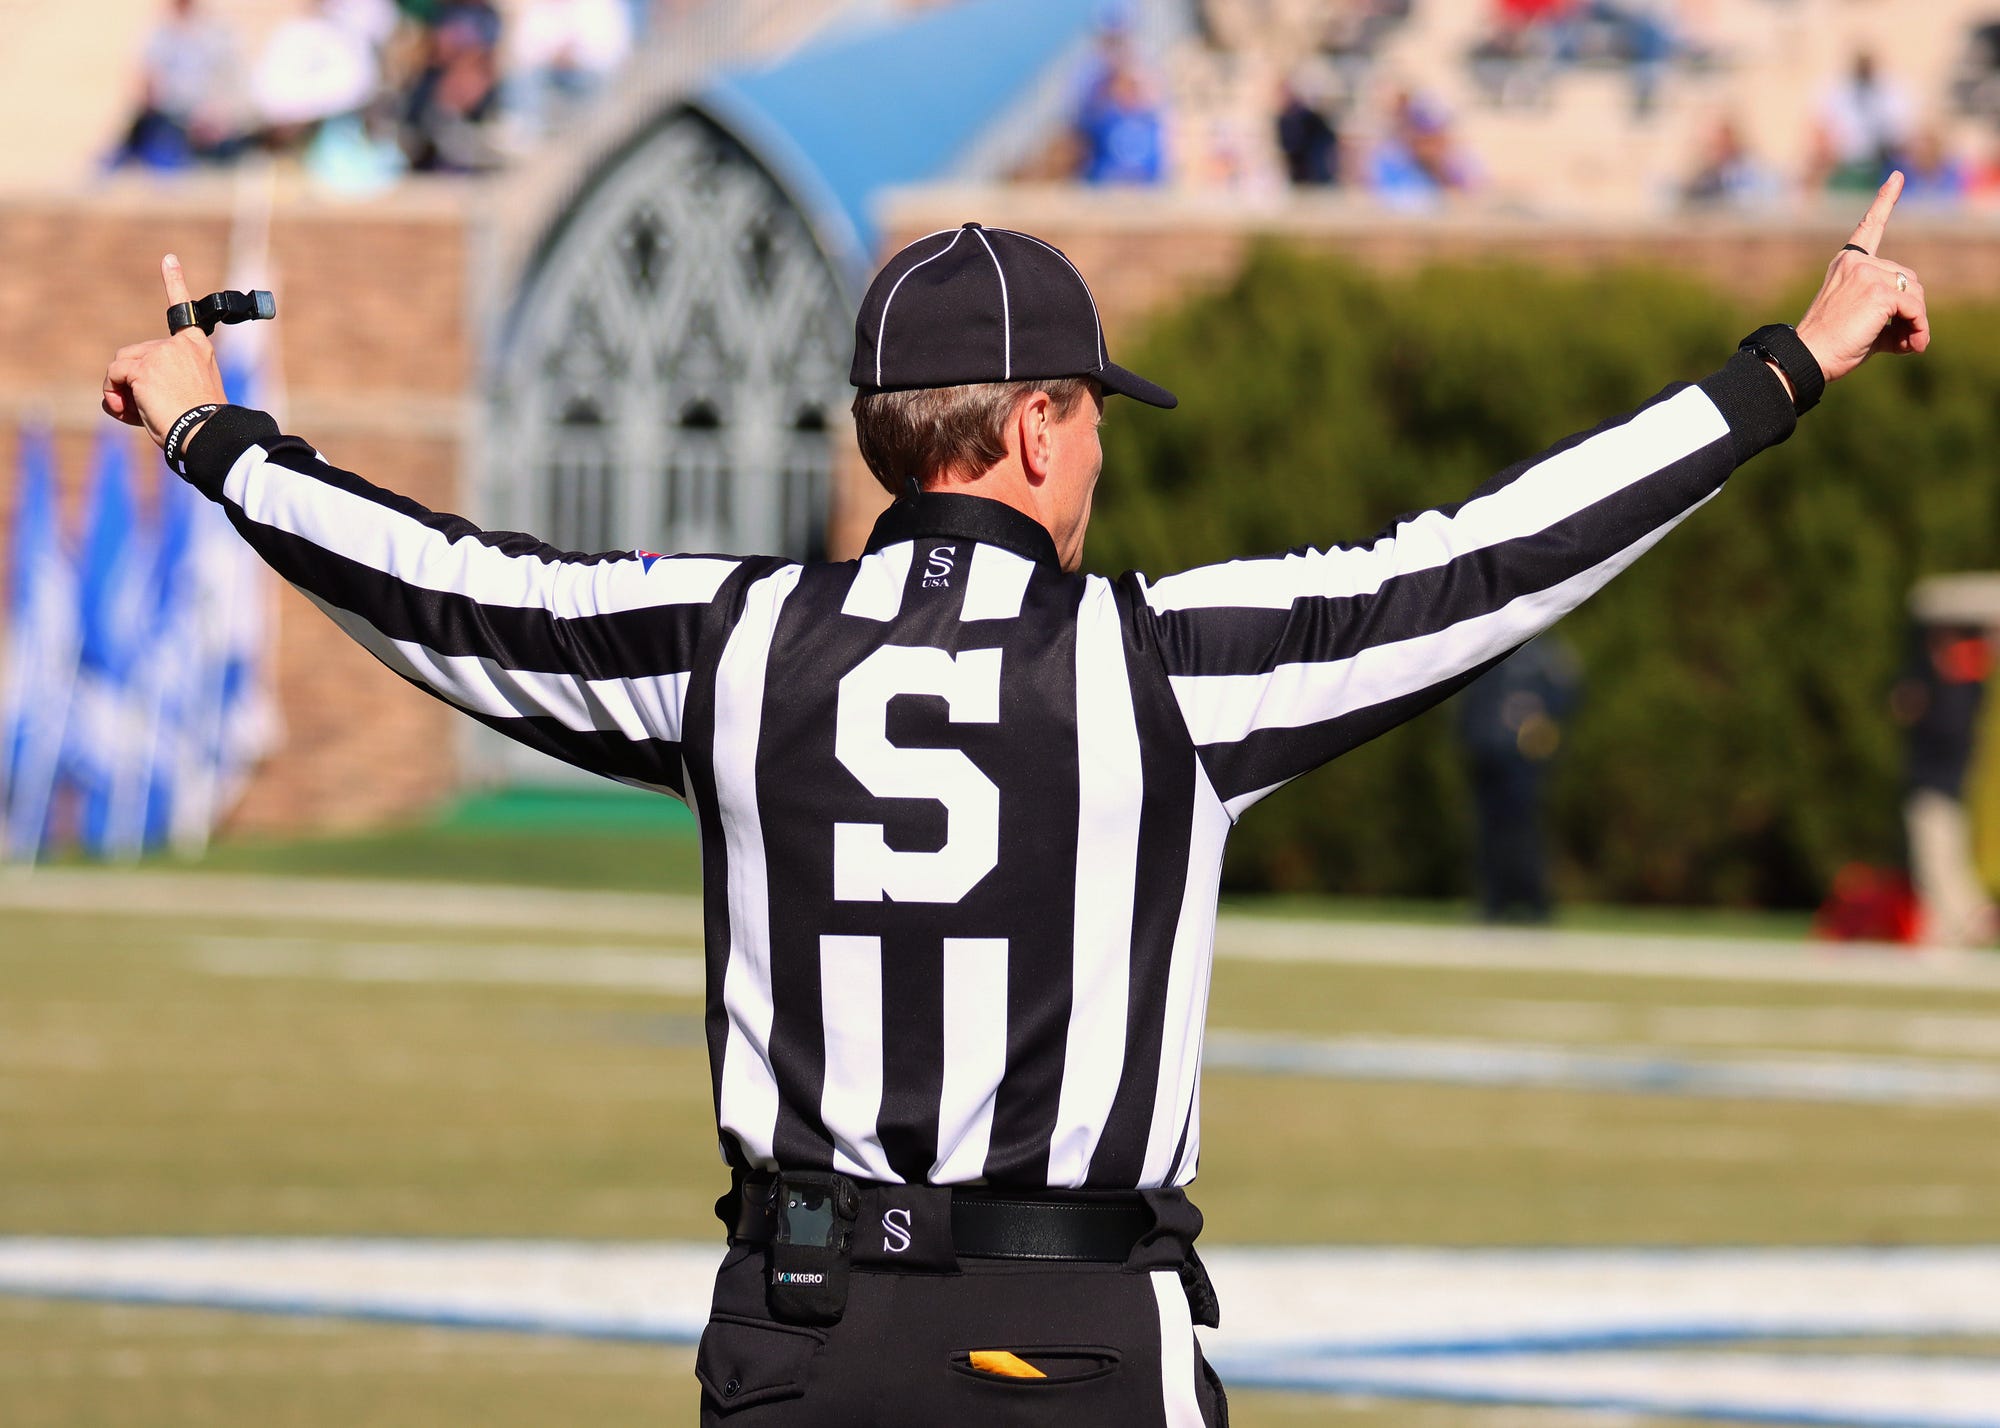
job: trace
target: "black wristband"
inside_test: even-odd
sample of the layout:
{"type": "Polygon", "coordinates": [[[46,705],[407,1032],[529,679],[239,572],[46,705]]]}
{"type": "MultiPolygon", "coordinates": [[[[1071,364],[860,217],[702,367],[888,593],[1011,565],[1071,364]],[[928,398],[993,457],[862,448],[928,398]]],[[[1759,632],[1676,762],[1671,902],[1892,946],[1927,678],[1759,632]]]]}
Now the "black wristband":
{"type": "Polygon", "coordinates": [[[1812,409],[1822,397],[1826,384],[1824,375],[1816,359],[1791,326],[1783,324],[1770,324],[1755,330],[1739,344],[1739,350],[1749,350],[1762,359],[1775,365],[1792,384],[1795,413],[1802,415],[1812,409]]]}
{"type": "Polygon", "coordinates": [[[214,415],[222,405],[218,403],[207,403],[190,409],[177,418],[168,430],[162,449],[167,464],[178,474],[186,475],[186,468],[181,448],[189,431],[199,423],[214,415]]]}

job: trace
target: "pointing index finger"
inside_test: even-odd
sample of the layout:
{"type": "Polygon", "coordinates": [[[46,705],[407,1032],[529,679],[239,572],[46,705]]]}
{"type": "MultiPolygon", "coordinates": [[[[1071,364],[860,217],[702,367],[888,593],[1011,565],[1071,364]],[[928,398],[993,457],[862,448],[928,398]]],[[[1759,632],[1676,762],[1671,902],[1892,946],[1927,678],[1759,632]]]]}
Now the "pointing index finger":
{"type": "Polygon", "coordinates": [[[1877,253],[1891,215],[1904,188],[1904,176],[1900,169],[1892,172],[1881,186],[1869,208],[1852,235],[1849,241],[1872,255],[1877,253]]]}
{"type": "Polygon", "coordinates": [[[170,306],[192,301],[180,260],[176,255],[168,254],[162,259],[162,274],[170,306]]]}

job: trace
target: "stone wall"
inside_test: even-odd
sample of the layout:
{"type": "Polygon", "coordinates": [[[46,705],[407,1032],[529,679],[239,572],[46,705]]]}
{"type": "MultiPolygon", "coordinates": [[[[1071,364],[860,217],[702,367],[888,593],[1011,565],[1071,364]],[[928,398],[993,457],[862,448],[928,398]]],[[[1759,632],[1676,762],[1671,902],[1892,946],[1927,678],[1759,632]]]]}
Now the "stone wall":
{"type": "MultiPolygon", "coordinates": [[[[272,213],[270,248],[281,318],[275,326],[292,429],[308,435],[331,460],[446,510],[459,501],[469,395],[474,383],[465,202],[459,191],[437,187],[366,204],[328,204],[301,194],[279,194],[272,213]]],[[[0,198],[0,455],[0,533],[11,529],[18,488],[18,433],[24,417],[54,424],[71,528],[76,530],[96,434],[109,424],[97,408],[103,369],[116,346],[163,334],[165,304],[157,263],[167,250],[180,254],[197,294],[226,285],[231,226],[239,196],[229,184],[120,185],[84,198],[0,198]]],[[[437,802],[458,780],[452,715],[365,656],[300,596],[274,581],[276,683],[286,729],[282,750],[263,767],[231,821],[229,832],[359,829],[411,815],[437,802]]],[[[143,495],[165,472],[142,438],[136,438],[143,495]]],[[[0,539],[0,582],[10,550],[0,539]]]]}

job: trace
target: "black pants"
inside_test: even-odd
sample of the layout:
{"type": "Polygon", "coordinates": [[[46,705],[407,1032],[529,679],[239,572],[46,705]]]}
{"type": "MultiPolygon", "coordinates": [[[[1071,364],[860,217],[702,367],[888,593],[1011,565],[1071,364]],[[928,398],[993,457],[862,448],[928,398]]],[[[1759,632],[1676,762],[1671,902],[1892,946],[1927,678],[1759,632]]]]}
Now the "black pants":
{"type": "Polygon", "coordinates": [[[1221,1385],[1198,1351],[1180,1278],[1172,1269],[962,1258],[956,1273],[916,1273],[854,1267],[844,1317],[826,1329],[779,1323],[766,1308],[767,1246],[744,1243],[733,1246],[718,1272],[712,1314],[697,1357],[703,1428],[1040,1428],[1046,1425],[1129,1428],[1226,1428],[1227,1412],[1221,1385]],[[969,1355],[976,1350],[1007,1350],[1045,1372],[1045,1379],[1003,1377],[973,1368],[969,1355]]]}

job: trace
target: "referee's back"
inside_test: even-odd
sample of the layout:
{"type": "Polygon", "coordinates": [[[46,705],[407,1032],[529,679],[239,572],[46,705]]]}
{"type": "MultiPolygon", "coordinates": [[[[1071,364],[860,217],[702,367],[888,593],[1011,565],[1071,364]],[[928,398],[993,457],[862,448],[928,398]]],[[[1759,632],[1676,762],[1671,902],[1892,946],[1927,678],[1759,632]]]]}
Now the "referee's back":
{"type": "Polygon", "coordinates": [[[745,570],[730,605],[742,612],[691,677],[687,705],[688,794],[702,818],[713,966],[708,1032],[725,1153],[738,1167],[827,1167],[875,1181],[1126,1188],[1180,1183],[1193,1175],[1197,1138],[1194,1096],[1214,899],[1227,816],[1204,773],[1143,620],[1139,583],[1063,573],[1048,533],[1024,514],[972,496],[927,494],[893,507],[858,562],[745,570]]]}

